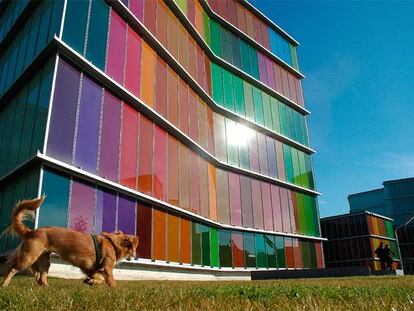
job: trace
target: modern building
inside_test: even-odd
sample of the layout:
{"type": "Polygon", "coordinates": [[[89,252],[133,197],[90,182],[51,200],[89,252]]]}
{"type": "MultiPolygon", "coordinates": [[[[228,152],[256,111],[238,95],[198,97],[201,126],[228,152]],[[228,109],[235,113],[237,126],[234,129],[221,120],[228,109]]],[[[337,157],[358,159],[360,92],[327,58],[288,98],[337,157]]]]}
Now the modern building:
{"type": "Polygon", "coordinates": [[[383,182],[383,188],[373,190],[349,195],[348,198],[351,212],[365,210],[381,214],[394,219],[394,228],[397,232],[398,240],[401,252],[401,257],[405,274],[414,274],[414,178],[407,178],[405,179],[392,180],[383,182]]]}
{"type": "MultiPolygon", "coordinates": [[[[34,227],[53,225],[89,232],[122,230],[140,236],[137,260],[132,263],[212,271],[237,271],[253,269],[303,269],[324,267],[317,200],[311,157],[314,152],[310,146],[301,82],[303,75],[299,70],[296,52],[298,42],[245,0],[219,1],[215,0],[31,1],[0,1],[0,230],[8,226],[11,209],[18,200],[48,194],[35,219],[34,227]]],[[[15,239],[2,236],[0,250],[4,255],[16,246],[15,239]]]]}
{"type": "Polygon", "coordinates": [[[392,221],[390,218],[369,212],[357,212],[323,218],[321,220],[321,226],[322,236],[328,239],[324,243],[324,252],[326,268],[346,267],[369,266],[373,271],[381,270],[381,264],[375,252],[381,242],[385,245],[389,246],[394,256],[395,261],[392,268],[396,270],[399,266],[399,252],[392,221]]]}

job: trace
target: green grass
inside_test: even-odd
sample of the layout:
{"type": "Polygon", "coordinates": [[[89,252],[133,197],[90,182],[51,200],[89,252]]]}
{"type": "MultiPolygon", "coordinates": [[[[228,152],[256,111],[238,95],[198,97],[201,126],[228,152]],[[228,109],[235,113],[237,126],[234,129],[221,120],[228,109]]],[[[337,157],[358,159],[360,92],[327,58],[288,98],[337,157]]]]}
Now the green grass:
{"type": "Polygon", "coordinates": [[[239,282],[190,282],[168,281],[118,281],[117,288],[110,288],[104,285],[90,287],[83,284],[81,280],[49,279],[50,286],[46,289],[34,284],[33,278],[23,277],[15,277],[9,287],[5,289],[0,289],[0,309],[25,310],[184,310],[336,310],[414,310],[414,275],[403,277],[366,277],[286,280],[239,282]]]}

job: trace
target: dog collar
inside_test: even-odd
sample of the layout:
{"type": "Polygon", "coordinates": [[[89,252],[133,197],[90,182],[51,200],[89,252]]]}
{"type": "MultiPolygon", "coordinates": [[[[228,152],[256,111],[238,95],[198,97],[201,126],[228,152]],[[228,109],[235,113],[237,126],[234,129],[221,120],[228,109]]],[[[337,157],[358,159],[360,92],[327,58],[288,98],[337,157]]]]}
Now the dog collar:
{"type": "Polygon", "coordinates": [[[96,237],[96,235],[91,235],[94,244],[96,259],[96,268],[100,268],[99,267],[101,260],[101,256],[100,247],[96,237]]]}

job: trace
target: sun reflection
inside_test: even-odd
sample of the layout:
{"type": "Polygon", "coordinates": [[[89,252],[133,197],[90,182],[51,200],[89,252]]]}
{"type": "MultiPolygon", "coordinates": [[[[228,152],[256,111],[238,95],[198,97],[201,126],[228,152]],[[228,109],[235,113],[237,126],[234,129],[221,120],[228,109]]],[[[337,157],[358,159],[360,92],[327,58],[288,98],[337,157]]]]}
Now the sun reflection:
{"type": "Polygon", "coordinates": [[[230,144],[238,146],[247,146],[249,142],[249,140],[253,137],[254,133],[255,132],[251,129],[241,124],[235,123],[236,122],[232,122],[227,124],[226,129],[227,143],[230,144]]]}

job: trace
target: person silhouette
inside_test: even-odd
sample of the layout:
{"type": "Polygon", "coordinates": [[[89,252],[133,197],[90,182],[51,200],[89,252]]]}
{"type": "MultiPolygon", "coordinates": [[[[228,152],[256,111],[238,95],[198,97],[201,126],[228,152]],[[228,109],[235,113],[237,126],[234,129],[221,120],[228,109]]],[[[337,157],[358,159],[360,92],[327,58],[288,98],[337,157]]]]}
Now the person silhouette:
{"type": "Polygon", "coordinates": [[[380,243],[376,250],[375,249],[375,253],[379,259],[381,264],[381,268],[382,270],[386,270],[386,257],[384,255],[384,251],[383,242],[380,242],[380,243]]]}
{"type": "Polygon", "coordinates": [[[390,245],[386,244],[384,249],[383,250],[383,254],[386,264],[386,269],[388,270],[392,270],[392,265],[394,261],[393,258],[395,255],[389,247],[389,246],[390,245]]]}

